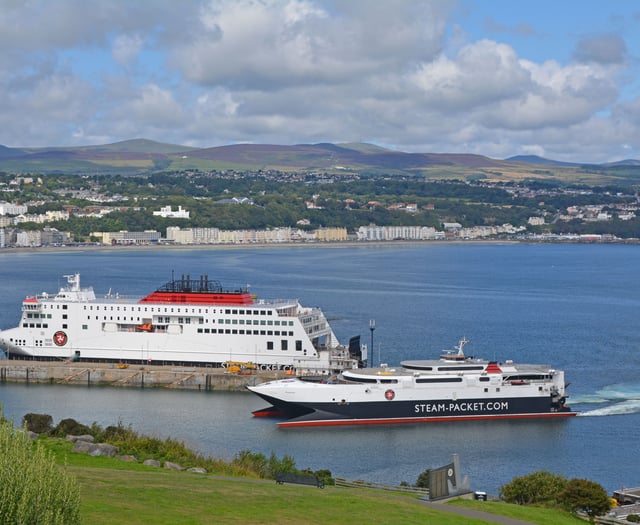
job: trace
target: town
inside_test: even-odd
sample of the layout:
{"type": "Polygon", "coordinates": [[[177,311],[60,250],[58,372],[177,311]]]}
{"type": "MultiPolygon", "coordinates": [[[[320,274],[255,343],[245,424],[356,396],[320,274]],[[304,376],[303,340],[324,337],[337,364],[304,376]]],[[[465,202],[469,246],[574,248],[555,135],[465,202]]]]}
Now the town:
{"type": "Polygon", "coordinates": [[[165,173],[131,177],[107,175],[12,175],[0,173],[0,248],[25,248],[95,244],[104,245],[204,245],[269,244],[362,241],[509,240],[591,242],[636,241],[640,235],[637,192],[625,187],[592,187],[533,180],[519,181],[420,180],[408,177],[359,176],[350,170],[343,173],[294,173],[271,171],[224,171],[165,173]]]}

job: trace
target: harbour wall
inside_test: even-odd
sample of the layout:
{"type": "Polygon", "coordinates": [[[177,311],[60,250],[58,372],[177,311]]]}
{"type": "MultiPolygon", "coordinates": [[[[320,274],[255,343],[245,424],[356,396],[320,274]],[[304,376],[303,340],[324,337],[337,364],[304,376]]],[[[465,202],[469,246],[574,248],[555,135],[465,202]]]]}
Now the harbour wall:
{"type": "Polygon", "coordinates": [[[210,391],[244,391],[247,386],[285,377],[285,371],[260,371],[249,375],[230,373],[222,368],[145,365],[133,365],[123,368],[111,363],[102,363],[22,361],[21,360],[0,360],[0,383],[12,382],[52,384],[60,384],[147,388],[167,388],[210,391]]]}

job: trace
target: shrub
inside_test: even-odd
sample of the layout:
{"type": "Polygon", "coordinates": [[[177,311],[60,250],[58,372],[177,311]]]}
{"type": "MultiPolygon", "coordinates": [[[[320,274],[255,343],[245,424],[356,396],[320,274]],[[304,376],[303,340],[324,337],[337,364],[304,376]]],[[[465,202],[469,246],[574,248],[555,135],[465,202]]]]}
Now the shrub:
{"type": "Polygon", "coordinates": [[[47,414],[43,414],[27,413],[23,418],[23,424],[27,430],[40,434],[46,433],[50,432],[52,428],[53,420],[51,416],[47,414]]]}
{"type": "Polygon", "coordinates": [[[500,489],[501,496],[507,503],[514,503],[522,505],[535,504],[543,504],[553,506],[558,500],[560,494],[566,486],[567,481],[563,476],[545,471],[538,471],[527,475],[515,478],[510,482],[504,485],[500,489]]]}
{"type": "Polygon", "coordinates": [[[80,522],[80,496],[78,484],[74,478],[56,465],[52,454],[46,452],[40,443],[31,443],[23,430],[14,429],[12,423],[0,417],[0,523],[56,525],[74,525],[80,522]]]}
{"type": "Polygon", "coordinates": [[[91,429],[85,425],[82,424],[71,418],[61,420],[52,431],[51,434],[58,437],[64,437],[67,435],[73,435],[75,436],[91,434],[91,429]]]}
{"type": "Polygon", "coordinates": [[[626,520],[633,523],[640,523],[640,515],[635,514],[631,514],[627,516],[626,520]]]}
{"type": "Polygon", "coordinates": [[[560,496],[561,502],[563,506],[572,512],[583,511],[592,519],[596,516],[602,515],[611,509],[611,501],[603,487],[597,483],[589,480],[575,478],[568,481],[560,496]]]}

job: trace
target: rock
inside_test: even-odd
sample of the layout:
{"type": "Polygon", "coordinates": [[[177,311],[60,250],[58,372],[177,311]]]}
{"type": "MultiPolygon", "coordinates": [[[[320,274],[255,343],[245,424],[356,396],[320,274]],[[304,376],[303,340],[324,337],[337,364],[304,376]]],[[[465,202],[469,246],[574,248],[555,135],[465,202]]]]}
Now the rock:
{"type": "Polygon", "coordinates": [[[95,438],[91,435],[87,434],[83,435],[68,435],[66,436],[66,440],[70,442],[75,442],[79,440],[93,443],[95,438]]]}
{"type": "Polygon", "coordinates": [[[105,443],[97,444],[81,440],[77,440],[72,448],[72,452],[79,453],[85,453],[94,456],[104,456],[115,457],[118,448],[113,445],[105,443]]]}
{"type": "Polygon", "coordinates": [[[36,433],[28,430],[26,431],[26,435],[31,441],[36,440],[39,436],[40,435],[36,433]]]}
{"type": "Polygon", "coordinates": [[[93,443],[86,441],[78,440],[77,442],[76,440],[72,449],[72,452],[77,453],[83,453],[88,454],[94,445],[93,443]]]}
{"type": "Polygon", "coordinates": [[[114,458],[125,462],[137,462],[137,458],[135,456],[131,455],[118,455],[114,458]]]}
{"type": "Polygon", "coordinates": [[[154,459],[148,459],[143,462],[143,465],[155,467],[161,467],[161,463],[158,461],[154,459]]]}
{"type": "Polygon", "coordinates": [[[92,444],[95,448],[89,452],[89,455],[94,456],[102,456],[115,457],[118,451],[117,447],[113,445],[105,443],[98,444],[92,444]]]}
{"type": "Polygon", "coordinates": [[[181,471],[184,470],[184,467],[176,463],[165,461],[164,464],[164,468],[167,469],[173,470],[177,470],[181,471]]]}
{"type": "Polygon", "coordinates": [[[192,467],[187,469],[188,472],[192,472],[206,474],[207,472],[207,470],[201,467],[192,467]]]}

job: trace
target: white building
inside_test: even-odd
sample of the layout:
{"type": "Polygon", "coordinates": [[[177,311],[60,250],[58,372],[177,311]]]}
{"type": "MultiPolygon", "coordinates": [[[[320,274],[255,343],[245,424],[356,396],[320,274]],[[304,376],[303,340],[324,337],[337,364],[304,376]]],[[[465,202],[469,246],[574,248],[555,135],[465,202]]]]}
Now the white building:
{"type": "Polygon", "coordinates": [[[27,205],[14,204],[6,202],[0,202],[0,215],[18,215],[27,213],[27,205]]]}
{"type": "Polygon", "coordinates": [[[154,211],[153,214],[155,216],[160,216],[164,218],[171,218],[188,219],[191,212],[183,209],[179,205],[177,211],[172,211],[172,207],[170,206],[161,207],[160,211],[154,211]]]}

